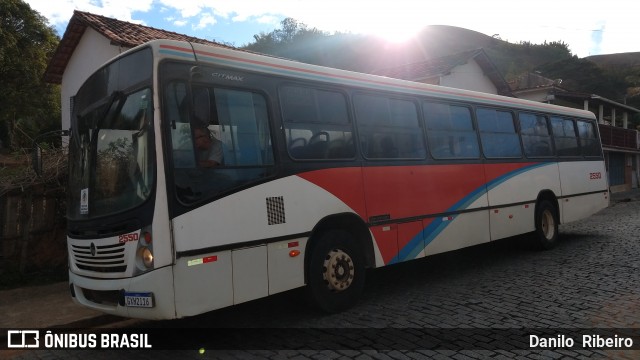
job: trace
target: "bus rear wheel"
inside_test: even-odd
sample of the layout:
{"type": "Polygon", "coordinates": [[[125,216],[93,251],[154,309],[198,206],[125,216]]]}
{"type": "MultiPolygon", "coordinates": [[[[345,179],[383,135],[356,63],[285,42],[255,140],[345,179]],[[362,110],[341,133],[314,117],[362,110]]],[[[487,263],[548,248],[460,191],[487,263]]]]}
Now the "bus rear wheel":
{"type": "Polygon", "coordinates": [[[309,260],[307,278],[308,282],[307,291],[313,305],[326,312],[333,313],[342,311],[354,305],[357,301],[364,287],[365,277],[364,257],[360,248],[353,240],[349,232],[342,230],[331,230],[321,234],[313,246],[309,260]]]}
{"type": "Polygon", "coordinates": [[[547,250],[556,246],[558,241],[558,216],[556,208],[549,200],[542,200],[536,208],[535,219],[535,225],[536,229],[535,232],[536,244],[540,249],[547,250]]]}

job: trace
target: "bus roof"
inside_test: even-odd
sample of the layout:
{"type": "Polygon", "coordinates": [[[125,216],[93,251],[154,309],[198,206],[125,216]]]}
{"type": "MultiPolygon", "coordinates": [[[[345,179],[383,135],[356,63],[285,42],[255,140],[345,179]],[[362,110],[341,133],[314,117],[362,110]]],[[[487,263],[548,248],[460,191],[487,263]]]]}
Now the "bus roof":
{"type": "Polygon", "coordinates": [[[511,108],[526,109],[532,111],[585,118],[595,119],[595,115],[589,111],[492,94],[408,81],[375,75],[354,72],[304,63],[246,51],[171,40],[155,40],[140,46],[149,46],[153,48],[155,53],[162,58],[172,58],[208,64],[213,64],[230,68],[291,78],[359,88],[425,96],[445,100],[469,102],[490,106],[498,106],[511,108]]]}

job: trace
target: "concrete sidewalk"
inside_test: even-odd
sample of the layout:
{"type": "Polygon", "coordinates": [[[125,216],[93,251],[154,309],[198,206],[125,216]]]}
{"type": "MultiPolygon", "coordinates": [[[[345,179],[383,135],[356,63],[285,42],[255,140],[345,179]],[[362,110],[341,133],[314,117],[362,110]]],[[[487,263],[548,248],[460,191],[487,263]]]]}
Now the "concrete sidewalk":
{"type": "MultiPolygon", "coordinates": [[[[123,318],[104,314],[73,303],[67,282],[62,282],[48,285],[27,287],[0,291],[0,318],[0,328],[7,329],[36,329],[59,328],[77,328],[101,326],[124,320],[123,318]]],[[[631,191],[611,194],[611,206],[618,202],[635,201],[640,201],[640,189],[635,189],[631,191]]]]}
{"type": "Polygon", "coordinates": [[[616,202],[620,202],[635,201],[640,200],[640,188],[637,188],[630,191],[611,193],[611,204],[615,203],[616,202]]]}

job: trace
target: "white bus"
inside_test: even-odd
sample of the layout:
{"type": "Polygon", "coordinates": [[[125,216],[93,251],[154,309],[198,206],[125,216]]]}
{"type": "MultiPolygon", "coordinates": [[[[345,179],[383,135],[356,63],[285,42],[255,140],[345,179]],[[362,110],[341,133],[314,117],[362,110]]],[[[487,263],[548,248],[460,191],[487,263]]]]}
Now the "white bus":
{"type": "Polygon", "coordinates": [[[121,54],[91,76],[75,96],[71,130],[68,217],[69,279],[72,296],[78,303],[111,314],[133,318],[166,319],[190,316],[305,286],[316,305],[330,313],[352,307],[364,286],[366,270],[530,232],[535,233],[541,247],[550,248],[557,242],[558,224],[585,218],[609,205],[604,161],[594,114],[586,111],[315,66],[251,53],[184,42],[156,40],[121,54]]]}

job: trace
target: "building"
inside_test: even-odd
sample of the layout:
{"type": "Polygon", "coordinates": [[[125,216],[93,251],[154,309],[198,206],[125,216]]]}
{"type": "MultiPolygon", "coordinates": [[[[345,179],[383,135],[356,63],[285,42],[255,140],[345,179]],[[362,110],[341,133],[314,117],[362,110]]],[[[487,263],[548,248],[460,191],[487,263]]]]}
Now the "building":
{"type": "Polygon", "coordinates": [[[396,67],[379,70],[374,74],[423,83],[450,87],[508,96],[513,96],[509,85],[489,58],[483,49],[478,49],[454,54],[396,67]]]}
{"type": "Polygon", "coordinates": [[[226,46],[218,43],[141,25],[80,11],[75,11],[73,15],[55,53],[49,62],[44,78],[47,82],[61,85],[61,103],[62,129],[69,129],[73,99],[80,87],[91,74],[113,57],[129,49],[149,41],[157,39],[165,39],[180,40],[217,46],[226,46]]]}
{"type": "Polygon", "coordinates": [[[527,73],[510,82],[511,90],[516,97],[530,100],[583,109],[593,112],[598,120],[600,133],[608,171],[611,192],[624,191],[639,187],[640,170],[640,133],[634,129],[630,129],[629,118],[635,114],[640,114],[640,110],[624,104],[593,94],[570,91],[561,87],[562,80],[558,79],[554,80],[546,78],[536,73],[527,73]]]}

